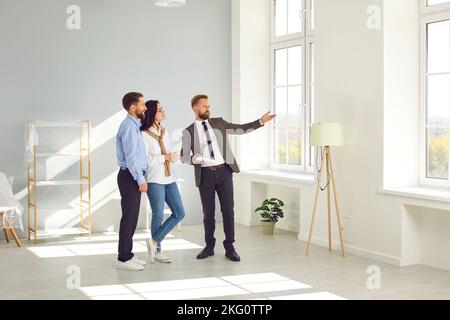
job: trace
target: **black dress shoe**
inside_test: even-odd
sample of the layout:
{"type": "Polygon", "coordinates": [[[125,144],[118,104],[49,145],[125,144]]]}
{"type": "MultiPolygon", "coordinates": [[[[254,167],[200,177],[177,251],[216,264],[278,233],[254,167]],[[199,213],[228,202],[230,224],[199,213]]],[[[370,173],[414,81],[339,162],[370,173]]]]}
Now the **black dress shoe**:
{"type": "Polygon", "coordinates": [[[197,259],[204,259],[214,255],[214,250],[209,248],[205,248],[197,255],[197,259]]]}
{"type": "Polygon", "coordinates": [[[240,257],[236,251],[234,250],[228,250],[225,255],[228,259],[235,262],[239,262],[240,261],[240,257]]]}

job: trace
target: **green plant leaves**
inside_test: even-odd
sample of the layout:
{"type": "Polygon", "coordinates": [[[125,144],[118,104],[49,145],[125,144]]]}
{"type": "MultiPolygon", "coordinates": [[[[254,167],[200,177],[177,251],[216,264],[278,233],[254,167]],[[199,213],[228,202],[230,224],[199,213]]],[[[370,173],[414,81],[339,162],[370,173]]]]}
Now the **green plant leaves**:
{"type": "Polygon", "coordinates": [[[282,207],[284,207],[284,202],[279,199],[275,198],[270,198],[272,199],[265,199],[261,205],[261,206],[256,209],[254,213],[259,213],[264,221],[271,221],[275,223],[279,221],[279,218],[283,218],[284,217],[284,213],[282,207]]]}
{"type": "Polygon", "coordinates": [[[262,218],[267,219],[271,218],[270,217],[270,212],[261,212],[260,214],[262,218]]]}

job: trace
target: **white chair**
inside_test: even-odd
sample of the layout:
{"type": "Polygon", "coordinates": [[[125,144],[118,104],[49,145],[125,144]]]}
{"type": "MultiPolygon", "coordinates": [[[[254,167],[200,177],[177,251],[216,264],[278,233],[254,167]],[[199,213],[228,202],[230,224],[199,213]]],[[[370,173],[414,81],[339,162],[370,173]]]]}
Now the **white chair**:
{"type": "Polygon", "coordinates": [[[11,222],[12,217],[16,221],[21,225],[21,213],[23,212],[22,207],[20,204],[15,198],[12,192],[13,177],[8,177],[4,174],[0,172],[0,220],[5,237],[6,240],[9,244],[10,240],[9,232],[14,239],[18,247],[21,247],[21,243],[17,235],[11,222]]]}

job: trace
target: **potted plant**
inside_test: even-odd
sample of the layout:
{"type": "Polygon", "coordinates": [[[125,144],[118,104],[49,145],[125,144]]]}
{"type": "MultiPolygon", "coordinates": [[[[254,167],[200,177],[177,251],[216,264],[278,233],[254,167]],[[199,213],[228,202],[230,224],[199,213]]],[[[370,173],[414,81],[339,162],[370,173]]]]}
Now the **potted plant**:
{"type": "Polygon", "coordinates": [[[261,218],[261,223],[263,227],[263,234],[273,234],[275,225],[279,219],[284,217],[284,213],[282,208],[284,207],[284,202],[276,198],[270,198],[272,199],[267,199],[263,201],[262,205],[255,210],[255,212],[260,214],[261,218]]]}

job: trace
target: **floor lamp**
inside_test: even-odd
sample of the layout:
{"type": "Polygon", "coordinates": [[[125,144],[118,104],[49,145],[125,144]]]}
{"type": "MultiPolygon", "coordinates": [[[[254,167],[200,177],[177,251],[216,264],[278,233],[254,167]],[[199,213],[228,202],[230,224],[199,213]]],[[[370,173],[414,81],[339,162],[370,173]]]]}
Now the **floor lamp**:
{"type": "Polygon", "coordinates": [[[314,205],[313,209],[310,229],[307,246],[306,255],[309,256],[313,230],[316,214],[319,197],[320,192],[327,190],[328,227],[328,241],[329,251],[332,252],[331,221],[331,200],[330,189],[332,185],[339,232],[341,255],[345,257],[343,238],[343,228],[341,222],[338,201],[336,193],[335,180],[331,156],[331,146],[343,146],[343,139],[342,128],[339,123],[316,123],[312,125],[311,136],[311,145],[313,146],[320,147],[323,152],[321,152],[321,159],[320,170],[318,171],[317,184],[314,205]],[[325,187],[321,188],[321,180],[324,169],[324,165],[326,166],[327,180],[325,187]]]}

